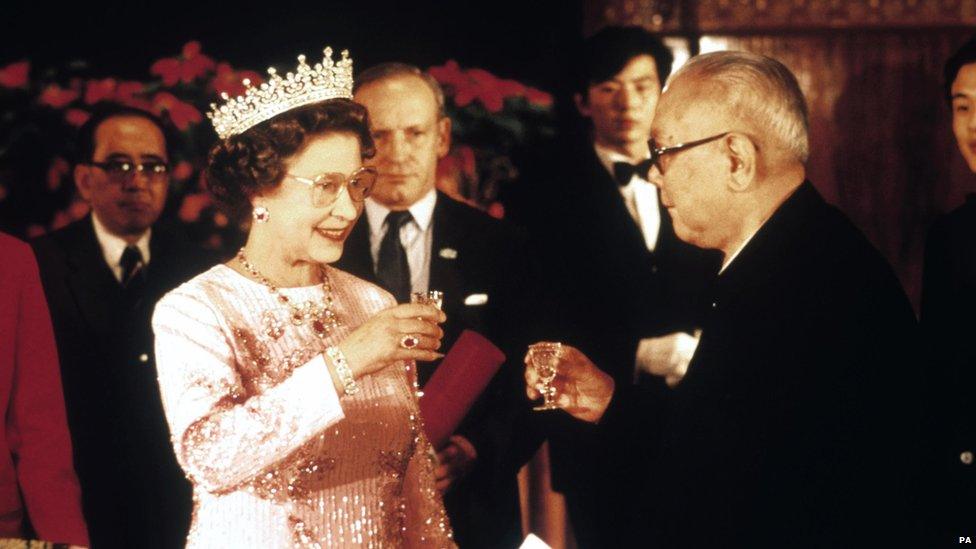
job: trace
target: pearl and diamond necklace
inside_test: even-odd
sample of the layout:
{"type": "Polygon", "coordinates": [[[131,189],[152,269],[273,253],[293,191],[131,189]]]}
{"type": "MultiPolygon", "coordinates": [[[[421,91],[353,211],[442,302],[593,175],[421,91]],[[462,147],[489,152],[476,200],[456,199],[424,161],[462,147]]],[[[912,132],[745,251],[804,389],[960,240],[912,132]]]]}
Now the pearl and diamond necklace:
{"type": "Polygon", "coordinates": [[[324,267],[319,264],[319,272],[321,277],[325,300],[324,304],[307,301],[300,306],[296,306],[289,298],[280,292],[277,286],[264,276],[247,260],[242,247],[237,254],[238,260],[245,270],[260,283],[268,288],[271,294],[275,296],[280,303],[288,307],[290,311],[290,322],[296,326],[302,326],[308,320],[316,335],[322,339],[327,336],[336,328],[342,325],[333,309],[334,305],[331,283],[324,267]]]}

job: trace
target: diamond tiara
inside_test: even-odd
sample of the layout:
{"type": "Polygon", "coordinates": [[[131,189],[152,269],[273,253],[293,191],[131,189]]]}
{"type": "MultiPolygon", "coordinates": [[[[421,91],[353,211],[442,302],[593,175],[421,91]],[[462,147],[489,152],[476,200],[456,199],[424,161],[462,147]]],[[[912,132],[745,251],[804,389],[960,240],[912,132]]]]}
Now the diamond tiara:
{"type": "Polygon", "coordinates": [[[211,120],[218,136],[223,139],[239,134],[256,125],[277,115],[297,107],[335,98],[352,98],[353,81],[352,60],[346,50],[341,51],[341,59],[337,62],[333,61],[331,48],[327,46],[324,50],[324,60],[313,67],[306,64],[304,55],[298,56],[299,64],[294,73],[290,72],[283,79],[272,66],[268,70],[269,80],[258,87],[252,86],[249,79],[242,80],[246,90],[242,96],[232,98],[226,93],[221,94],[224,104],[220,106],[214,103],[207,115],[211,120]]]}

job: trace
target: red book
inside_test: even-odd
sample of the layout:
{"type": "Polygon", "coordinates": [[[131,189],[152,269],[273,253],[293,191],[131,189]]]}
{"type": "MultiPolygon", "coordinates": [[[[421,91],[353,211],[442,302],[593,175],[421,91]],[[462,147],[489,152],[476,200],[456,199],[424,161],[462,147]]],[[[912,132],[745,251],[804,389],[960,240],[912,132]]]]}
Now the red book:
{"type": "Polygon", "coordinates": [[[454,432],[478,397],[482,393],[505,360],[505,355],[493,344],[479,333],[465,329],[438,366],[434,373],[423,388],[424,395],[420,400],[420,407],[428,438],[435,449],[440,449],[454,432]]]}

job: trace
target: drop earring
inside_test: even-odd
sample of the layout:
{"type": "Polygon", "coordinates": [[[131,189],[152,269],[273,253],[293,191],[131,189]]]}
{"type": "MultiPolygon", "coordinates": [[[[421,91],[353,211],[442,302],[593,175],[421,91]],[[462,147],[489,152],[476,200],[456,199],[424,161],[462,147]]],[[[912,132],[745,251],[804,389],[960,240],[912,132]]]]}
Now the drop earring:
{"type": "Polygon", "coordinates": [[[253,208],[252,215],[254,221],[260,223],[264,223],[268,221],[270,217],[270,211],[265,207],[260,205],[253,208]]]}

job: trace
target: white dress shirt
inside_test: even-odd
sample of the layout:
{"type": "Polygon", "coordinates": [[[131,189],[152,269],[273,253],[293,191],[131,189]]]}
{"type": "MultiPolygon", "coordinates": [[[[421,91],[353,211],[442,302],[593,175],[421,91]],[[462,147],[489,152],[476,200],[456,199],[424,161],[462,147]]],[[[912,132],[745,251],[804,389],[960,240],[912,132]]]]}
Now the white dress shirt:
{"type": "MultiPolygon", "coordinates": [[[[431,190],[407,209],[413,218],[400,228],[400,240],[405,250],[410,271],[412,292],[426,292],[429,288],[430,265],[433,236],[432,217],[437,198],[436,189],[431,190]]],[[[365,211],[369,227],[370,249],[374,271],[376,270],[381,242],[387,231],[386,218],[391,210],[371,198],[365,200],[365,211]]]]}
{"type": "MultiPolygon", "coordinates": [[[[629,212],[631,216],[640,228],[644,238],[645,244],[648,250],[654,251],[659,236],[661,221],[657,187],[642,177],[635,174],[628,184],[620,187],[620,191],[629,212]]],[[[594,144],[595,151],[601,163],[613,177],[614,172],[613,167],[614,162],[632,162],[629,158],[619,153],[594,144]]]]}
{"type": "MultiPolygon", "coordinates": [[[[123,268],[121,264],[121,257],[125,249],[129,244],[123,239],[111,233],[99,219],[97,214],[93,211],[91,216],[96,236],[106,262],[117,281],[122,282],[123,268]]],[[[142,267],[144,268],[150,262],[150,247],[151,227],[142,234],[135,244],[142,256],[142,267]]]]}
{"type": "MultiPolygon", "coordinates": [[[[700,333],[690,334],[677,332],[659,337],[640,339],[635,358],[635,378],[641,372],[664,377],[668,385],[673,387],[678,384],[686,373],[699,341],[700,333]]],[[[654,252],[660,232],[661,221],[658,192],[658,188],[647,180],[635,174],[627,185],[621,186],[620,190],[629,213],[641,230],[647,249],[654,252]]],[[[621,154],[594,144],[595,151],[601,163],[613,177],[613,165],[616,161],[632,163],[631,159],[621,154]]]]}

